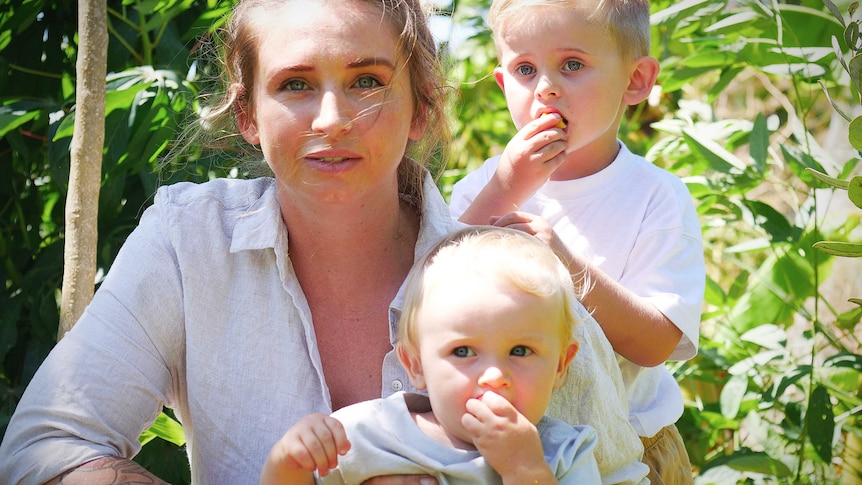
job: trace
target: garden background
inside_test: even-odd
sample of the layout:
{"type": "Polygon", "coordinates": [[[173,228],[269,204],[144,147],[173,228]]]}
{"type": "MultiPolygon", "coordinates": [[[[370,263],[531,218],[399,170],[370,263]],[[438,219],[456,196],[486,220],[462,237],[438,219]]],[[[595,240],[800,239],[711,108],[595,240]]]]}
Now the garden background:
{"type": "MultiPolygon", "coordinates": [[[[749,0],[731,1],[652,1],[653,54],[662,64],[659,87],[648,101],[630,109],[620,135],[633,151],[679,175],[688,185],[700,215],[708,273],[699,355],[688,362],[668,363],[683,388],[687,404],[679,426],[697,473],[696,483],[862,483],[862,356],[860,350],[862,306],[862,178],[860,174],[862,55],[857,2],[749,0]]],[[[57,340],[63,272],[64,219],[76,101],[77,2],[37,0],[0,0],[0,282],[0,435],[30,378],[57,340]]],[[[159,184],[248,175],[233,164],[233,154],[194,151],[174,166],[158,167],[182,124],[199,107],[197,95],[213,89],[213,64],[201,57],[203,41],[211,36],[234,0],[108,0],[108,59],[106,125],[98,219],[98,279],[103,276],[159,184]]],[[[452,183],[503,147],[514,131],[502,95],[490,75],[495,64],[493,46],[483,20],[489,0],[462,0],[439,4],[441,53],[453,88],[450,122],[456,139],[439,157],[447,165],[438,185],[447,196],[452,183]]],[[[189,482],[181,429],[167,411],[141,439],[146,443],[137,460],[171,483],[189,482]]]]}

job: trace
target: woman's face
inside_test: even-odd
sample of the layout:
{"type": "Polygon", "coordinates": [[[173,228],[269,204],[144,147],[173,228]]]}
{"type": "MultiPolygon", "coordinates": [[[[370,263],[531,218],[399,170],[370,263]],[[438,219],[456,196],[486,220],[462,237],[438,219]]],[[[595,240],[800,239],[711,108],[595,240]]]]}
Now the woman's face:
{"type": "Polygon", "coordinates": [[[376,6],[357,1],[324,1],[288,0],[281,7],[263,14],[254,28],[259,35],[258,54],[251,106],[237,116],[241,131],[248,143],[259,144],[278,182],[282,195],[292,202],[360,202],[379,193],[391,197],[397,189],[397,167],[404,155],[408,141],[418,139],[424,130],[423,123],[414,121],[415,107],[411,97],[410,80],[397,47],[397,34],[376,6]]]}

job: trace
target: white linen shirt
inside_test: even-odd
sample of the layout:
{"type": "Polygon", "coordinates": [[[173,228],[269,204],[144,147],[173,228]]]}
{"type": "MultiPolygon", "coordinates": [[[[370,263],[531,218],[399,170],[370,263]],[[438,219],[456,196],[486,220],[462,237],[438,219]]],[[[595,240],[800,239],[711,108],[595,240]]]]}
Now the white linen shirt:
{"type": "MultiPolygon", "coordinates": [[[[183,183],[160,188],[154,201],[119,253],[107,277],[79,322],[56,346],[32,380],[20,402],[0,448],[0,483],[41,483],[81,463],[109,455],[130,457],[139,451],[138,435],[152,423],[164,405],[173,408],[184,426],[194,484],[255,484],[271,447],[291,425],[309,413],[331,413],[331,404],[321,365],[309,308],[288,257],[288,232],[282,220],[273,178],[250,180],[217,180],[202,184],[183,183]]],[[[430,176],[426,174],[421,226],[415,254],[420,255],[456,226],[430,176]]],[[[407,375],[392,352],[382,368],[381,397],[399,389],[412,390],[407,375]]],[[[390,308],[390,335],[393,342],[402,297],[401,290],[390,308]]]]}

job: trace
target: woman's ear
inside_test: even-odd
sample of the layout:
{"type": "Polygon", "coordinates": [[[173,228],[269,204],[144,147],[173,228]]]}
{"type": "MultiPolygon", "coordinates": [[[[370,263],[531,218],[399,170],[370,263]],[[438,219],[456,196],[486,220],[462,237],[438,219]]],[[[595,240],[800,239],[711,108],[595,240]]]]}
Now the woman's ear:
{"type": "Polygon", "coordinates": [[[573,341],[564,347],[563,351],[561,354],[556,376],[554,384],[554,388],[558,388],[564,384],[569,365],[577,354],[579,348],[579,344],[577,341],[573,341]]]}
{"type": "Polygon", "coordinates": [[[236,118],[238,127],[243,138],[249,143],[253,145],[257,145],[261,142],[251,109],[248,103],[248,97],[243,86],[235,83],[230,88],[233,101],[233,108],[236,118]]]}
{"type": "Polygon", "coordinates": [[[629,82],[623,97],[624,103],[631,106],[638,104],[646,99],[650,94],[656,82],[660,67],[658,61],[654,58],[650,56],[644,56],[634,60],[631,67],[631,71],[629,75],[629,82]]]}
{"type": "Polygon", "coordinates": [[[421,390],[426,389],[427,385],[424,376],[421,363],[419,356],[410,351],[403,345],[399,343],[396,348],[397,355],[402,365],[407,371],[412,385],[417,389],[421,390]]]}
{"type": "Polygon", "coordinates": [[[424,135],[427,127],[428,117],[428,113],[427,109],[423,108],[417,110],[411,122],[410,130],[407,138],[412,141],[419,141],[424,135]]]}

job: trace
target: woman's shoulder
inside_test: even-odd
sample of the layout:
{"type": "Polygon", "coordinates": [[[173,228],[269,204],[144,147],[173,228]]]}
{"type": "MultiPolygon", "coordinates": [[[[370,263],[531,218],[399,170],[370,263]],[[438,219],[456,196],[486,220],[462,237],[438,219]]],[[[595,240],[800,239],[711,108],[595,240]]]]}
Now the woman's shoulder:
{"type": "Polygon", "coordinates": [[[187,182],[181,182],[160,187],[155,197],[155,204],[165,204],[175,206],[179,206],[215,204],[224,209],[244,208],[255,203],[263,197],[270,191],[275,189],[274,179],[267,177],[261,177],[252,179],[234,179],[220,178],[201,183],[187,182]]]}

